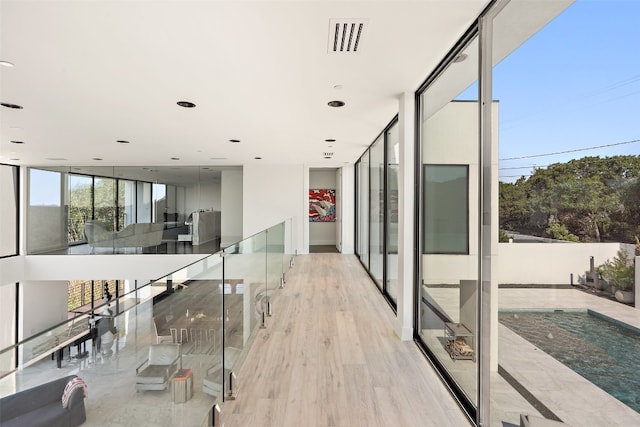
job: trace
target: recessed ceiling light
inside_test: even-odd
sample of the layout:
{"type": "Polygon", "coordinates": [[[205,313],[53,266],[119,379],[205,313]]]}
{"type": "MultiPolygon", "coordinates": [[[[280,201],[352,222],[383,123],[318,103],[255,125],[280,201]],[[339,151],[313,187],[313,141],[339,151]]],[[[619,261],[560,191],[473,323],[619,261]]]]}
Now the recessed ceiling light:
{"type": "Polygon", "coordinates": [[[208,159],[212,160],[225,160],[228,158],[220,157],[212,157],[208,159]]]}
{"type": "Polygon", "coordinates": [[[453,61],[454,63],[458,63],[462,62],[467,59],[468,55],[465,53],[461,53],[454,57],[453,61]]]}
{"type": "Polygon", "coordinates": [[[172,157],[171,160],[180,160],[180,158],[174,157],[172,157]]]}
{"type": "Polygon", "coordinates": [[[11,143],[18,144],[24,144],[24,142],[22,141],[17,141],[14,140],[10,141],[11,143]]]}
{"type": "Polygon", "coordinates": [[[254,159],[258,160],[262,159],[262,157],[254,157],[254,159]]]}
{"type": "Polygon", "coordinates": [[[195,106],[195,104],[191,102],[187,101],[178,101],[177,104],[178,105],[185,108],[194,108],[195,106]]]}
{"type": "Polygon", "coordinates": [[[336,142],[336,140],[334,139],[325,139],[324,141],[328,143],[336,142]]]}
{"type": "Polygon", "coordinates": [[[234,143],[240,143],[240,140],[236,139],[230,139],[229,142],[234,143]]]}
{"type": "Polygon", "coordinates": [[[200,169],[205,170],[209,170],[209,167],[203,167],[200,169]]]}
{"type": "Polygon", "coordinates": [[[118,140],[115,142],[122,144],[128,144],[131,142],[127,140],[118,140]]]}
{"type": "Polygon", "coordinates": [[[93,159],[92,157],[92,160],[99,161],[104,160],[101,158],[94,157],[93,159]]]}
{"type": "Polygon", "coordinates": [[[337,84],[339,85],[334,85],[333,88],[337,90],[341,90],[343,87],[344,86],[337,84]]]}
{"type": "Polygon", "coordinates": [[[18,161],[21,159],[17,158],[11,158],[9,160],[14,161],[18,161]]]}
{"type": "Polygon", "coordinates": [[[338,100],[333,100],[328,102],[328,105],[332,107],[341,107],[345,105],[345,102],[338,100]]]}
{"type": "Polygon", "coordinates": [[[23,109],[23,107],[19,105],[15,104],[7,103],[2,102],[4,103],[0,103],[0,105],[1,105],[8,108],[15,109],[23,109]]]}
{"type": "Polygon", "coordinates": [[[46,160],[55,161],[65,161],[69,159],[64,158],[46,158],[46,160]]]}
{"type": "Polygon", "coordinates": [[[0,61],[0,65],[3,66],[8,67],[12,67],[15,65],[12,63],[7,61],[1,60],[0,61]]]}
{"type": "Polygon", "coordinates": [[[79,167],[74,167],[73,170],[77,170],[78,171],[82,169],[79,167]]]}

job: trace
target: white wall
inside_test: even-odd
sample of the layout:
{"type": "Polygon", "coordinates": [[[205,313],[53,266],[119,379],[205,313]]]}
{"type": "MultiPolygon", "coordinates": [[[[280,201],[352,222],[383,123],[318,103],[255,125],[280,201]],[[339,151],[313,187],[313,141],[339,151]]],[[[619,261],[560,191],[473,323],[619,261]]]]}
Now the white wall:
{"type": "Polygon", "coordinates": [[[355,184],[355,165],[347,165],[339,169],[338,173],[339,177],[338,182],[338,191],[336,198],[340,201],[339,205],[338,226],[337,234],[338,238],[338,248],[342,254],[353,254],[355,250],[355,196],[354,192],[355,184]]]}
{"type": "Polygon", "coordinates": [[[26,338],[64,321],[68,318],[67,298],[68,281],[23,281],[20,286],[21,302],[20,307],[22,324],[19,328],[20,339],[26,338]]]}
{"type": "Polygon", "coordinates": [[[181,255],[170,255],[133,254],[129,255],[52,255],[30,256],[25,257],[24,263],[25,267],[23,280],[30,281],[69,280],[98,280],[133,279],[149,281],[160,278],[187,265],[205,257],[203,254],[181,255]]]}
{"type": "Polygon", "coordinates": [[[200,210],[221,210],[221,183],[203,182],[187,187],[186,190],[185,213],[187,216],[192,212],[200,210]]]}
{"type": "Polygon", "coordinates": [[[23,279],[24,273],[24,256],[16,256],[12,257],[0,259],[0,286],[1,286],[18,282],[23,279]]]}
{"type": "Polygon", "coordinates": [[[309,252],[303,249],[303,230],[302,225],[307,218],[308,207],[304,203],[306,189],[304,185],[305,179],[305,168],[301,165],[268,165],[253,164],[243,166],[243,237],[248,237],[283,221],[288,218],[294,218],[293,224],[296,228],[294,235],[296,239],[293,249],[302,253],[309,252]]]}
{"type": "MultiPolygon", "coordinates": [[[[339,219],[337,217],[335,222],[308,222],[309,230],[309,245],[337,245],[338,223],[339,219]]],[[[328,168],[324,169],[309,169],[309,189],[337,189],[337,181],[336,177],[337,171],[335,168],[328,168]]],[[[341,204],[341,200],[336,196],[336,205],[341,204]]],[[[336,206],[336,213],[339,211],[336,206]]]]}
{"type": "Polygon", "coordinates": [[[578,283],[578,277],[583,276],[590,267],[590,257],[594,256],[595,266],[602,265],[605,261],[614,259],[618,250],[623,247],[633,253],[633,245],[628,245],[616,243],[500,243],[498,253],[498,280],[500,284],[570,284],[570,274],[574,275],[574,283],[578,283]]]}

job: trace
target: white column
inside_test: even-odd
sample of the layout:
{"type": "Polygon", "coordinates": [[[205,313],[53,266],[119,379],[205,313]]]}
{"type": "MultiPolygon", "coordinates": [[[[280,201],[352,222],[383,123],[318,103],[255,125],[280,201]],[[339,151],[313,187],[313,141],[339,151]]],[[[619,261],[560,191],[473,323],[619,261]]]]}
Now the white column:
{"type": "Polygon", "coordinates": [[[399,155],[398,198],[399,211],[398,226],[398,283],[396,332],[402,340],[413,340],[414,296],[414,288],[413,279],[415,266],[412,257],[415,233],[414,226],[414,183],[415,169],[414,165],[415,151],[415,101],[413,92],[403,92],[399,98],[399,155]]]}

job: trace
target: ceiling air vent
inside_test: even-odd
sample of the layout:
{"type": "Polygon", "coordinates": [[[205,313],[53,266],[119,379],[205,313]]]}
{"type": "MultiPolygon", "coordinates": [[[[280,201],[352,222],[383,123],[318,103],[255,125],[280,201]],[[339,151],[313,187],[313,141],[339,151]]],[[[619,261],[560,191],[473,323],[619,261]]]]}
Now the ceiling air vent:
{"type": "Polygon", "coordinates": [[[328,53],[356,53],[360,51],[362,42],[366,28],[367,19],[331,19],[329,28],[328,53]]]}

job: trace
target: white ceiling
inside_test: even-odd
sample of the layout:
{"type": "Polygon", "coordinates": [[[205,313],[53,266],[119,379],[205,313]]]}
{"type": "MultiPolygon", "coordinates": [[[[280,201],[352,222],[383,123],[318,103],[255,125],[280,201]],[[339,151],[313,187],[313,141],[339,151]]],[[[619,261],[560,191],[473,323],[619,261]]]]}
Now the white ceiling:
{"type": "Polygon", "coordinates": [[[22,105],[22,111],[0,107],[0,159],[2,163],[45,166],[179,166],[192,165],[240,166],[257,162],[335,167],[354,162],[398,111],[397,96],[404,91],[413,92],[487,4],[488,0],[360,1],[50,1],[0,1],[0,60],[12,62],[14,67],[0,67],[0,101],[22,105]],[[365,19],[367,25],[357,53],[338,54],[328,53],[329,21],[333,19],[365,19]],[[196,103],[196,109],[185,109],[175,104],[182,99],[196,103]],[[330,108],[326,102],[338,99],[347,103],[343,108],[330,108]],[[323,152],[334,152],[333,159],[323,159],[323,152]],[[323,140],[335,138],[332,148],[323,140]],[[119,144],[115,140],[129,140],[130,144],[119,144]]]}

